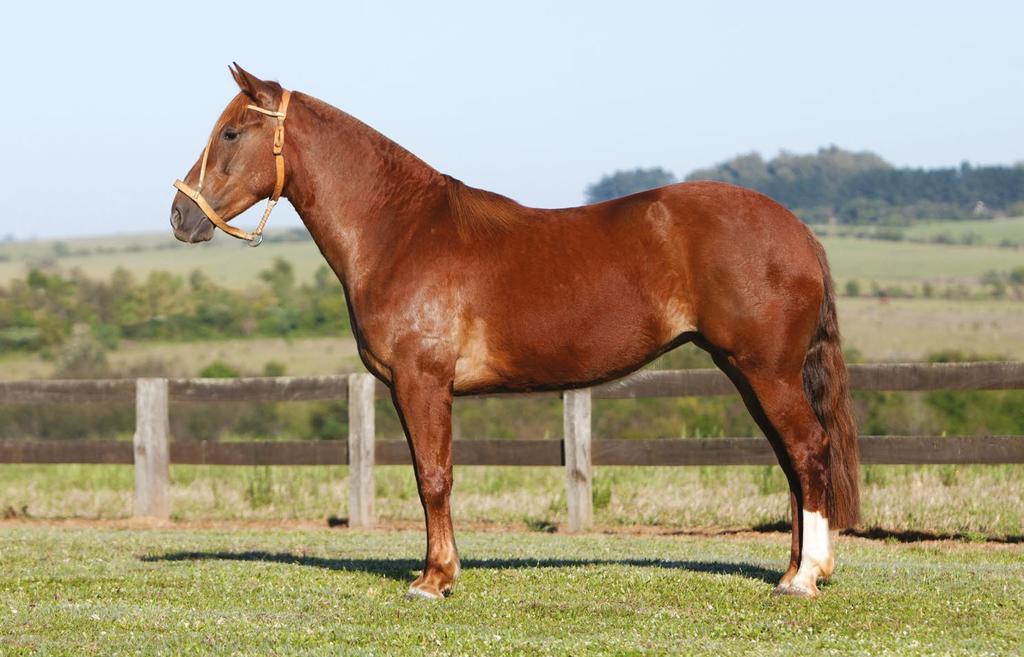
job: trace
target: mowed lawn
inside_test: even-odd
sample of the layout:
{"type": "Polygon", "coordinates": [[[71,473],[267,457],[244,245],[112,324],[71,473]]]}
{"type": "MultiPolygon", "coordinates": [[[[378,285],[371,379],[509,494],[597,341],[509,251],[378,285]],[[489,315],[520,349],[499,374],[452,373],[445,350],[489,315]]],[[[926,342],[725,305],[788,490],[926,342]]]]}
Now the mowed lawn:
{"type": "Polygon", "coordinates": [[[214,528],[131,529],[9,523],[0,525],[0,654],[9,655],[608,655],[1015,654],[1024,647],[1024,546],[938,542],[905,544],[839,538],[839,570],[816,602],[768,595],[788,554],[786,535],[696,536],[563,535],[536,533],[461,533],[459,539],[465,570],[454,595],[441,603],[404,600],[403,592],[420,565],[424,536],[418,531],[214,528]]]}

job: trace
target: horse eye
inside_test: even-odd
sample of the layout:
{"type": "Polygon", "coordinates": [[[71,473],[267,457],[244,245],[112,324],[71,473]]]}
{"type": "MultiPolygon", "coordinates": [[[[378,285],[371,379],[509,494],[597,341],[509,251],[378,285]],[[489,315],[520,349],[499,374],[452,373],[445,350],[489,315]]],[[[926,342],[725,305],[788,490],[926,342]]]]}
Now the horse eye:
{"type": "Polygon", "coordinates": [[[230,127],[226,127],[223,132],[223,139],[226,141],[233,141],[237,139],[240,133],[235,129],[230,127]]]}

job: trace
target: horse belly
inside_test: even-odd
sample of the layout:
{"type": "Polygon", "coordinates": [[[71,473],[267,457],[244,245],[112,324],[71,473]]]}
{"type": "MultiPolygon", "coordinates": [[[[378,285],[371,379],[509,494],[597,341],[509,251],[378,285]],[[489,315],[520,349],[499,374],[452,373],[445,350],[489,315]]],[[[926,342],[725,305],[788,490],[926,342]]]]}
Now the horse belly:
{"type": "Polygon", "coordinates": [[[533,314],[519,317],[518,321],[488,322],[478,318],[472,321],[463,332],[455,368],[454,391],[464,394],[485,391],[515,391],[562,388],[591,384],[621,376],[642,366],[682,334],[696,330],[691,314],[682,302],[671,300],[656,304],[633,302],[616,307],[598,306],[592,312],[574,313],[533,314]]]}

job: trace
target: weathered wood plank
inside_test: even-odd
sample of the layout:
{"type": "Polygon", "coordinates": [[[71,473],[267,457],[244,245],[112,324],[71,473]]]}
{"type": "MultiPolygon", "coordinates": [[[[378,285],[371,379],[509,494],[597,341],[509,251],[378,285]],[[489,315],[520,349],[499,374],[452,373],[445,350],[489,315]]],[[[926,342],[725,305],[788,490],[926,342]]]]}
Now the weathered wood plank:
{"type": "Polygon", "coordinates": [[[386,440],[382,441],[375,441],[375,465],[411,465],[412,461],[409,446],[405,440],[386,440]]]}
{"type": "Polygon", "coordinates": [[[716,438],[711,439],[597,440],[593,446],[593,460],[595,465],[677,466],[688,465],[771,465],[777,463],[775,455],[765,438],[716,438]]]}
{"type": "MultiPolygon", "coordinates": [[[[564,464],[561,440],[454,440],[452,444],[452,461],[457,466],[560,466],[564,464]]],[[[407,466],[413,463],[408,444],[403,440],[377,440],[377,466],[407,466]]]]}
{"type": "MultiPolygon", "coordinates": [[[[513,440],[468,439],[453,441],[453,463],[458,466],[479,465],[536,466],[554,466],[563,465],[562,442],[557,440],[513,440]]],[[[406,441],[400,440],[376,441],[376,465],[411,465],[411,455],[406,441]]]]}
{"type": "Polygon", "coordinates": [[[133,464],[133,444],[129,441],[105,440],[8,440],[0,442],[0,463],[17,464],[56,464],[73,463],[96,464],[133,464]]]}
{"type": "MultiPolygon", "coordinates": [[[[612,440],[594,441],[593,456],[595,465],[673,466],[688,465],[776,465],[777,460],[767,441],[762,438],[717,438],[712,439],[612,440]]],[[[1024,436],[939,437],[935,436],[868,436],[860,438],[861,462],[867,464],[975,464],[1024,463],[1024,436]]]]}
{"type": "Polygon", "coordinates": [[[563,398],[563,432],[568,522],[569,531],[581,531],[589,528],[593,521],[592,492],[593,470],[591,436],[591,391],[587,389],[566,392],[563,398]]]}
{"type": "Polygon", "coordinates": [[[860,438],[861,462],[868,464],[985,464],[1024,463],[1024,436],[989,436],[967,437],[919,436],[868,436],[860,438]]]}
{"type": "Polygon", "coordinates": [[[282,377],[261,377],[226,379],[174,379],[170,381],[170,395],[176,401],[201,402],[248,402],[271,401],[315,401],[346,400],[348,396],[348,375],[331,375],[327,376],[282,377]]]}
{"type": "Polygon", "coordinates": [[[455,465],[504,465],[527,466],[555,466],[564,464],[562,441],[554,440],[455,440],[453,446],[453,457],[455,465]]]}
{"type": "Polygon", "coordinates": [[[285,441],[263,442],[231,442],[225,443],[205,441],[171,442],[170,448],[171,462],[177,464],[218,465],[241,465],[245,466],[268,465],[347,465],[347,444],[342,441],[285,441]]]}
{"type": "MultiPolygon", "coordinates": [[[[851,389],[869,391],[899,391],[1024,389],[1024,362],[983,362],[979,363],[938,363],[870,364],[850,365],[851,389]]],[[[735,388],[726,376],[717,369],[700,369],[696,370],[642,371],[593,388],[593,396],[600,399],[699,396],[735,394],[735,388]]]]}
{"type": "Polygon", "coordinates": [[[611,399],[723,395],[736,393],[736,389],[728,378],[718,369],[697,369],[695,370],[645,370],[631,374],[621,379],[593,387],[593,397],[599,399],[611,399]]]}
{"type": "Polygon", "coordinates": [[[136,428],[133,440],[135,484],[134,516],[161,519],[168,519],[170,515],[169,436],[168,381],[164,379],[148,378],[136,381],[136,428]]]}
{"type": "MultiPolygon", "coordinates": [[[[951,363],[863,364],[850,366],[851,385],[854,390],[919,391],[946,389],[957,390],[1024,389],[1024,362],[982,362],[978,363],[951,363]]],[[[170,397],[176,401],[210,402],[343,400],[347,398],[347,375],[307,377],[271,377],[228,379],[174,379],[169,381],[170,397]]],[[[642,371],[591,389],[594,399],[722,395],[735,393],[732,383],[717,369],[667,371],[642,371]]],[[[129,379],[105,380],[50,380],[0,381],[0,403],[23,404],[51,404],[132,400],[136,381],[129,379]]],[[[556,390],[531,393],[503,393],[458,399],[515,398],[531,397],[550,398],[560,395],[556,390]]],[[[375,382],[376,398],[390,398],[390,391],[382,382],[375,382]]]]}
{"type": "Polygon", "coordinates": [[[21,404],[50,404],[108,402],[130,402],[134,400],[136,381],[132,379],[110,379],[108,380],[40,380],[0,381],[0,403],[21,404]]]}
{"type": "MultiPolygon", "coordinates": [[[[678,466],[683,465],[771,465],[777,462],[764,438],[744,438],[627,440],[596,440],[592,442],[592,460],[594,465],[678,466]]],[[[966,464],[1024,463],[1024,436],[937,437],[933,436],[869,436],[861,438],[861,459],[864,464],[966,464]]],[[[238,465],[342,465],[347,463],[347,447],[344,441],[221,442],[170,442],[170,461],[175,464],[238,465]]],[[[22,441],[0,441],[0,463],[53,463],[132,464],[132,444],[126,441],[54,440],[26,440],[22,441]]],[[[454,462],[459,465],[564,466],[561,440],[456,440],[454,444],[454,462]]],[[[411,463],[407,443],[402,440],[375,441],[376,465],[407,465],[411,463]]]]}
{"type": "Polygon", "coordinates": [[[374,503],[375,489],[374,469],[375,457],[375,420],[374,405],[376,380],[371,374],[353,374],[348,379],[348,420],[349,424],[348,443],[349,477],[350,485],[349,508],[349,524],[353,527],[373,527],[375,520],[375,507],[374,503]]]}
{"type": "MultiPolygon", "coordinates": [[[[455,397],[456,403],[465,402],[472,402],[490,399],[556,399],[561,397],[563,393],[561,390],[541,390],[543,391],[521,392],[507,392],[489,393],[470,395],[460,395],[455,397]]],[[[385,383],[378,381],[376,389],[376,393],[377,399],[392,399],[390,388],[385,383]]]]}
{"type": "Polygon", "coordinates": [[[979,362],[975,363],[909,363],[854,365],[849,366],[852,389],[868,391],[925,391],[946,389],[951,390],[991,390],[1024,389],[1024,362],[979,362]]]}

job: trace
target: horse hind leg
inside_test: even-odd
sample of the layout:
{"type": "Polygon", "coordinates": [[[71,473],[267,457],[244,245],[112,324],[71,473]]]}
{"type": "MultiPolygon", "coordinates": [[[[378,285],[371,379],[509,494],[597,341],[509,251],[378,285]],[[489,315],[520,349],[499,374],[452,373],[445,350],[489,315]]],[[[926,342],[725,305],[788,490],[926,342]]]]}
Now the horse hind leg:
{"type": "Polygon", "coordinates": [[[781,468],[786,476],[790,489],[791,531],[791,552],[788,566],[775,590],[776,594],[788,592],[790,584],[798,571],[801,559],[802,531],[803,526],[800,479],[793,465],[784,441],[767,415],[747,378],[723,352],[702,339],[697,341],[697,345],[710,353],[716,365],[732,380],[752,417],[764,433],[775,453],[781,468]]]}
{"type": "Polygon", "coordinates": [[[744,373],[766,417],[770,422],[787,457],[789,467],[794,474],[798,488],[792,491],[793,515],[799,526],[794,523],[794,548],[799,534],[799,558],[792,560],[789,568],[776,589],[776,593],[816,597],[818,578],[829,579],[834,567],[834,557],[827,515],[828,465],[828,439],[806,396],[800,371],[782,377],[776,373],[756,371],[744,373]]]}
{"type": "Polygon", "coordinates": [[[792,522],[791,559],[774,593],[817,596],[816,580],[830,578],[834,565],[834,558],[828,526],[825,496],[826,492],[828,448],[827,439],[818,419],[806,397],[799,360],[792,358],[792,367],[755,365],[759,360],[747,353],[744,357],[728,356],[704,340],[697,344],[710,352],[715,362],[733,381],[752,415],[767,437],[789,482],[792,522]]]}

